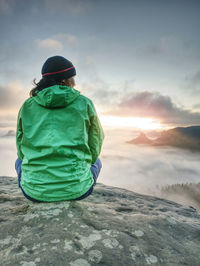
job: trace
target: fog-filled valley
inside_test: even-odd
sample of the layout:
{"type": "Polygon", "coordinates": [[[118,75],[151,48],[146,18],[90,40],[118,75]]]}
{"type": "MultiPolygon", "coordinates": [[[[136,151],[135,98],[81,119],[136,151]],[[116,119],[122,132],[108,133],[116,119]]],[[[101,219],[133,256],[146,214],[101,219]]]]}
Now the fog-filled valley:
{"type": "MultiPolygon", "coordinates": [[[[101,158],[103,166],[98,181],[104,184],[118,187],[130,190],[138,193],[151,195],[168,198],[178,202],[183,203],[197,207],[192,201],[188,200],[187,192],[192,188],[192,192],[190,191],[190,194],[194,194],[195,185],[190,185],[189,190],[186,184],[191,183],[196,184],[200,183],[200,169],[199,167],[200,153],[178,148],[162,146],[160,147],[154,147],[146,145],[137,145],[126,143],[130,140],[138,135],[139,131],[116,129],[105,129],[105,138],[100,158],[101,158]],[[174,185],[177,184],[184,184],[184,190],[182,185],[174,185]]],[[[0,143],[0,147],[1,151],[0,156],[1,163],[0,168],[0,176],[11,176],[16,177],[14,166],[16,156],[15,137],[10,134],[12,136],[4,136],[6,134],[5,130],[1,132],[0,143]]],[[[195,192],[195,193],[199,193],[199,189],[195,192]]]]}

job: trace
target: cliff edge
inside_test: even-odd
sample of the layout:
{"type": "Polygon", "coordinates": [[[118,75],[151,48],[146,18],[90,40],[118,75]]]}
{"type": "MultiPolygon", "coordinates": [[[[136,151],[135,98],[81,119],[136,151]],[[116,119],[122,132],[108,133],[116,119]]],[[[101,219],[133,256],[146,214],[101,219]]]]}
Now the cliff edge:
{"type": "Polygon", "coordinates": [[[185,265],[199,265],[200,257],[199,247],[200,243],[200,213],[195,210],[164,199],[139,194],[118,188],[105,186],[101,184],[97,185],[92,195],[81,201],[67,201],[56,203],[33,203],[25,199],[17,187],[17,178],[0,177],[0,202],[1,206],[0,219],[0,257],[1,265],[39,266],[50,265],[60,266],[65,265],[73,266],[116,265],[185,265]]]}

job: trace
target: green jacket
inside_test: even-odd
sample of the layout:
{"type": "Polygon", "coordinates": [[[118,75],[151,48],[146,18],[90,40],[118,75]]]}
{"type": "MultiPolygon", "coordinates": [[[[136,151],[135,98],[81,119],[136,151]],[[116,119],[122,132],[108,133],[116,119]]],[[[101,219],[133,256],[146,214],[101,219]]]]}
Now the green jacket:
{"type": "Polygon", "coordinates": [[[22,161],[22,167],[21,186],[27,195],[35,199],[48,202],[74,199],[79,197],[88,191],[93,184],[93,179],[90,167],[97,159],[100,153],[104,136],[103,131],[93,104],[91,100],[81,94],[76,90],[70,87],[58,85],[54,85],[43,90],[37,93],[37,95],[26,100],[19,111],[17,125],[16,143],[18,156],[22,161]]]}

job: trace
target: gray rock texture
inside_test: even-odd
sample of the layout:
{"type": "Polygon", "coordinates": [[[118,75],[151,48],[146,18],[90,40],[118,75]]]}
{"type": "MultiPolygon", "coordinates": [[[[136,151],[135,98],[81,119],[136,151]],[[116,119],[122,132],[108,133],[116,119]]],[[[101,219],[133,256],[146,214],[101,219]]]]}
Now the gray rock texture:
{"type": "Polygon", "coordinates": [[[25,199],[17,187],[16,178],[0,177],[0,202],[1,206],[0,219],[0,265],[42,266],[47,265],[85,266],[106,265],[124,266],[133,265],[179,265],[200,266],[200,213],[192,208],[183,206],[170,201],[150,196],[142,195],[121,189],[98,184],[91,196],[81,201],[66,201],[54,203],[33,203],[25,199]]]}

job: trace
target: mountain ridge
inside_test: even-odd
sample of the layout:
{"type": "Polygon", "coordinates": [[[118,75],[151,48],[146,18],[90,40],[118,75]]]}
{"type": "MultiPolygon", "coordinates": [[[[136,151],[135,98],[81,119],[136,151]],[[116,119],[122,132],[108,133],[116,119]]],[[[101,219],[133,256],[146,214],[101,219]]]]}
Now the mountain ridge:
{"type": "Polygon", "coordinates": [[[148,144],[154,146],[171,146],[195,150],[200,150],[200,126],[191,126],[189,127],[178,127],[171,129],[163,131],[161,133],[160,137],[157,138],[153,140],[147,138],[147,137],[142,131],[138,137],[127,142],[131,144],[148,144]]]}

